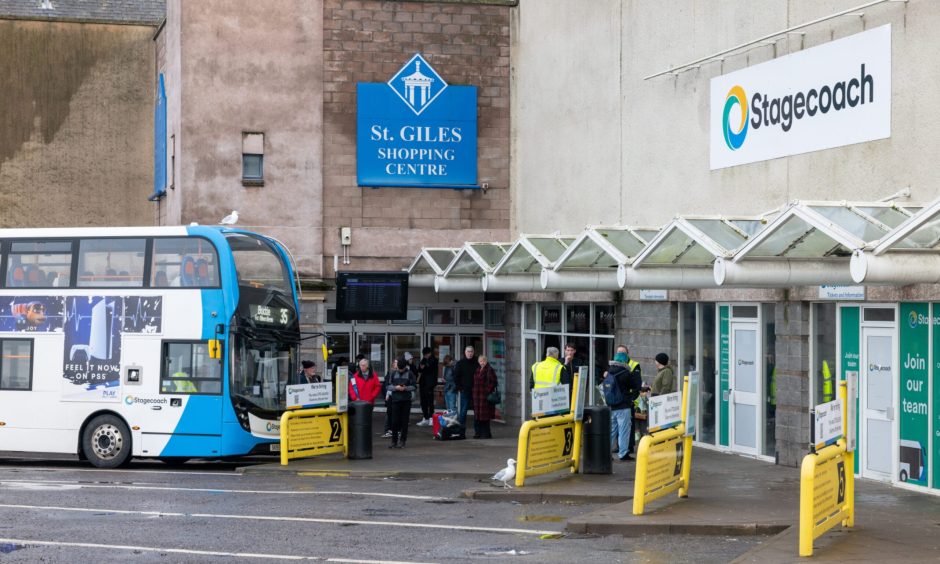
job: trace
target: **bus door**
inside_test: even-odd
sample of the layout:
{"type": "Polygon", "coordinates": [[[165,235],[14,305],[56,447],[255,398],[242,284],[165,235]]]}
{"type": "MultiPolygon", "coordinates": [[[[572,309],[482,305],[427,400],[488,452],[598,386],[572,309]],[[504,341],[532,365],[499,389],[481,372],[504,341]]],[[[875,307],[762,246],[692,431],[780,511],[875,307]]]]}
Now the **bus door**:
{"type": "MultiPolygon", "coordinates": [[[[139,376],[142,394],[131,402],[135,418],[128,421],[140,420],[140,430],[141,449],[137,452],[144,456],[175,457],[220,455],[222,427],[222,365],[220,360],[210,358],[209,345],[206,341],[164,341],[156,348],[152,342],[143,347],[144,341],[138,341],[140,349],[146,349],[156,354],[152,361],[145,364],[151,373],[143,369],[139,376]]],[[[124,377],[129,392],[132,388],[129,380],[133,375],[134,366],[125,366],[124,377]]],[[[126,358],[144,359],[144,354],[138,355],[128,354],[126,358]]],[[[134,347],[134,343],[128,343],[128,348],[134,347]]]]}

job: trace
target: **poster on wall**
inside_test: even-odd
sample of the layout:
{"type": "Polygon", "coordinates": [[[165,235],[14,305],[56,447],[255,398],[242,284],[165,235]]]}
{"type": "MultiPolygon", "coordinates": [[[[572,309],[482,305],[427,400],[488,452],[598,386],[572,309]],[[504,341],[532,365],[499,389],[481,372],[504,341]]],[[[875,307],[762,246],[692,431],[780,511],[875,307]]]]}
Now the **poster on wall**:
{"type": "Polygon", "coordinates": [[[931,415],[933,424],[932,427],[934,435],[933,442],[933,459],[935,462],[933,472],[932,488],[940,489],[940,464],[935,463],[940,461],[940,303],[932,303],[933,339],[932,345],[933,355],[933,390],[932,413],[931,415]]]}
{"type": "MultiPolygon", "coordinates": [[[[506,381],[506,349],[504,333],[488,333],[484,334],[486,340],[485,349],[489,364],[493,367],[497,375],[498,386],[504,401],[506,396],[505,379],[506,381]]],[[[503,420],[503,403],[496,405],[496,419],[503,420]]]]}
{"type": "Polygon", "coordinates": [[[64,298],[57,296],[19,296],[15,297],[4,297],[0,305],[0,332],[58,332],[62,331],[65,309],[64,298]]]}
{"type": "Polygon", "coordinates": [[[900,435],[898,459],[899,463],[898,480],[924,486],[928,485],[927,451],[929,444],[928,388],[929,322],[930,322],[928,304],[922,303],[900,303],[900,341],[899,345],[900,357],[900,435]]]}
{"type": "MultiPolygon", "coordinates": [[[[860,308],[856,306],[844,307],[839,308],[841,321],[840,340],[841,369],[839,379],[844,380],[848,374],[854,373],[857,377],[860,373],[860,308]]],[[[854,472],[858,474],[861,456],[855,456],[854,472]]],[[[856,416],[855,425],[858,429],[858,397],[854,399],[856,406],[856,416]]],[[[858,382],[859,389],[863,386],[864,382],[858,382]]]]}
{"type": "Polygon", "coordinates": [[[122,353],[122,334],[162,333],[162,298],[135,296],[70,296],[63,299],[64,307],[62,328],[64,332],[64,360],[61,399],[68,401],[119,401],[122,353]]]}

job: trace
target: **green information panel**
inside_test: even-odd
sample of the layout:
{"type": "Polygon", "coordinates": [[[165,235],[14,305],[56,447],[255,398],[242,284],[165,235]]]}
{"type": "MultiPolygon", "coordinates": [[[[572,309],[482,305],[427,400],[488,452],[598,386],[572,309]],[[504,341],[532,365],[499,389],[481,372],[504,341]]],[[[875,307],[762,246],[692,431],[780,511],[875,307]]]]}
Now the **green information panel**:
{"type": "Polygon", "coordinates": [[[900,380],[900,435],[898,459],[899,463],[899,480],[918,485],[928,486],[927,452],[929,441],[929,417],[928,413],[929,393],[928,381],[929,373],[928,363],[930,342],[930,328],[929,306],[925,303],[901,303],[899,352],[900,380]]]}
{"type": "Polygon", "coordinates": [[[723,446],[729,446],[729,404],[730,382],[730,306],[719,306],[719,411],[720,421],[719,444],[723,446]]]}
{"type": "MultiPolygon", "coordinates": [[[[855,372],[858,376],[858,390],[865,384],[861,381],[860,364],[860,309],[856,307],[841,307],[840,312],[840,348],[841,360],[840,381],[845,379],[847,372],[855,372]]],[[[854,473],[858,473],[860,456],[855,456],[855,464],[854,473]]],[[[856,429],[860,429],[858,417],[858,402],[856,398],[856,429]]]]}
{"type": "MultiPolygon", "coordinates": [[[[940,303],[936,303],[932,305],[933,321],[933,341],[932,345],[933,351],[933,393],[934,395],[932,404],[933,408],[932,417],[934,433],[934,461],[940,461],[940,329],[940,303]]],[[[940,488],[940,472],[937,468],[940,464],[935,464],[933,472],[933,488],[940,488]]]]}

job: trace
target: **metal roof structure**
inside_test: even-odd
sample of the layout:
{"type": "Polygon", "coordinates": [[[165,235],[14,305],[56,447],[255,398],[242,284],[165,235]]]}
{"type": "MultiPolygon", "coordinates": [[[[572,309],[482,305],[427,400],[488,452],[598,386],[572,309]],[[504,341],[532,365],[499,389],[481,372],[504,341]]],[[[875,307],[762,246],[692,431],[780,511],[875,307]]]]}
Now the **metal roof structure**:
{"type": "Polygon", "coordinates": [[[797,201],[758,217],[678,216],[660,229],[619,226],[587,228],[578,235],[522,235],[513,243],[468,243],[459,249],[423,249],[408,269],[416,286],[434,286],[437,291],[488,291],[511,292],[552,291],[616,291],[626,288],[663,289],[697,289],[733,286],[748,287],[781,287],[828,284],[899,284],[940,282],[940,199],[924,207],[881,202],[797,201]]]}

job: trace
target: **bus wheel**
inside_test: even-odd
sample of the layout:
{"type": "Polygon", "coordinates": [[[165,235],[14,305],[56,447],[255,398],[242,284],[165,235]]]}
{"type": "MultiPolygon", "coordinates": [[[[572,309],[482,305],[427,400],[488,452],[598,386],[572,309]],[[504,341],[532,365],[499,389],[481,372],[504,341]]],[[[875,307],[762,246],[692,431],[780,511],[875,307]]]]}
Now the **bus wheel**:
{"type": "Polygon", "coordinates": [[[93,419],[85,428],[82,442],[84,454],[93,465],[99,468],[115,468],[121,466],[130,460],[131,450],[131,437],[127,426],[117,417],[110,415],[102,415],[93,419]]]}
{"type": "Polygon", "coordinates": [[[902,469],[900,472],[900,476],[899,477],[901,482],[907,482],[909,477],[907,471],[902,469]]]}

